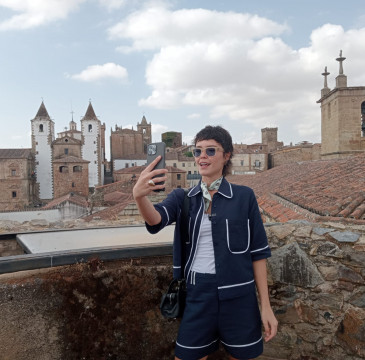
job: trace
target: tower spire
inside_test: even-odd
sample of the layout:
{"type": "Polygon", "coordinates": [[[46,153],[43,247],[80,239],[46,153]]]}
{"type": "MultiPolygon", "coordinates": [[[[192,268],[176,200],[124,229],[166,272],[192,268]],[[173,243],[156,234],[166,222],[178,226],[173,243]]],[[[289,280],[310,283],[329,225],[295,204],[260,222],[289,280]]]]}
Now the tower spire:
{"type": "Polygon", "coordinates": [[[324,86],[322,90],[321,91],[321,95],[322,97],[330,92],[330,91],[329,87],[328,89],[327,76],[331,74],[327,71],[327,66],[326,66],[323,73],[322,74],[324,77],[324,86]]]}
{"type": "Polygon", "coordinates": [[[338,58],[335,60],[339,62],[339,74],[336,78],[336,87],[338,88],[343,87],[347,87],[347,77],[343,72],[343,62],[346,58],[342,56],[342,50],[340,50],[340,53],[338,58]]]}
{"type": "Polygon", "coordinates": [[[336,62],[337,60],[340,64],[339,65],[339,75],[343,75],[343,62],[346,58],[342,56],[342,50],[340,50],[340,53],[338,58],[336,58],[336,62]]]}

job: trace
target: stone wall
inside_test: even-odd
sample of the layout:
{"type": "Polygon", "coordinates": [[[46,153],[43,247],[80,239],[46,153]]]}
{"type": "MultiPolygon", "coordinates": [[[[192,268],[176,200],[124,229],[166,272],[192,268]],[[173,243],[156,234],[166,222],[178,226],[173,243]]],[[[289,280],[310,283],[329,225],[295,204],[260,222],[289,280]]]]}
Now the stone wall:
{"type": "MultiPolygon", "coordinates": [[[[0,301],[1,315],[0,338],[0,355],[7,360],[40,359],[129,359],[163,360],[172,359],[174,344],[179,322],[165,320],[160,316],[158,306],[160,298],[171,277],[171,256],[124,260],[102,263],[96,258],[86,263],[42,270],[0,275],[0,301]]],[[[267,224],[266,228],[273,254],[268,263],[269,273],[269,287],[272,305],[279,321],[279,331],[277,337],[265,345],[264,355],[258,359],[321,360],[365,360],[365,225],[346,226],[338,223],[322,223],[294,222],[283,224],[267,224]]],[[[208,359],[221,360],[226,359],[221,350],[208,359]]]]}
{"type": "Polygon", "coordinates": [[[11,158],[9,159],[0,159],[0,191],[1,195],[0,200],[0,211],[9,211],[22,209],[31,204],[36,200],[35,195],[35,182],[31,174],[33,170],[33,159],[17,158],[11,158]]]}
{"type": "Polygon", "coordinates": [[[285,164],[296,162],[304,161],[319,160],[321,156],[321,144],[311,144],[309,145],[302,145],[287,147],[280,149],[275,151],[269,155],[270,160],[271,168],[285,164]]]}

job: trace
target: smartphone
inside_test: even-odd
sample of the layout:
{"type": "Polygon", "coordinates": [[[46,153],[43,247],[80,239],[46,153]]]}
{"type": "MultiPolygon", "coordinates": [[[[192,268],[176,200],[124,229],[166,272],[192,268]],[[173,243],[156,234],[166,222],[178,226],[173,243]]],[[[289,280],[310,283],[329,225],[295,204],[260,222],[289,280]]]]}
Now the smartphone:
{"type": "MultiPolygon", "coordinates": [[[[156,157],[161,156],[160,160],[154,168],[155,169],[162,169],[166,168],[165,161],[165,150],[166,146],[164,142],[156,142],[158,143],[154,143],[148,144],[147,149],[147,165],[151,163],[156,157]]],[[[157,192],[166,190],[165,189],[165,188],[162,189],[157,190],[153,190],[157,192]]],[[[166,174],[163,174],[153,177],[156,178],[160,176],[164,176],[166,174]]],[[[165,182],[159,182],[155,181],[156,184],[162,184],[165,182]]]]}

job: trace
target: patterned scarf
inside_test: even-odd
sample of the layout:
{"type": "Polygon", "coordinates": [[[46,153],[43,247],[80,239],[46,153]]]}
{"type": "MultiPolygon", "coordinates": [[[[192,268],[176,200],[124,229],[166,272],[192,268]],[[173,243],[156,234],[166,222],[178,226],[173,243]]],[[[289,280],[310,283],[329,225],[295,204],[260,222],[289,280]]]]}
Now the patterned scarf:
{"type": "Polygon", "coordinates": [[[218,190],[220,186],[223,179],[223,176],[216,180],[208,187],[206,183],[202,182],[201,183],[201,188],[202,190],[205,207],[205,212],[208,210],[210,203],[212,200],[212,198],[208,190],[218,190]]]}

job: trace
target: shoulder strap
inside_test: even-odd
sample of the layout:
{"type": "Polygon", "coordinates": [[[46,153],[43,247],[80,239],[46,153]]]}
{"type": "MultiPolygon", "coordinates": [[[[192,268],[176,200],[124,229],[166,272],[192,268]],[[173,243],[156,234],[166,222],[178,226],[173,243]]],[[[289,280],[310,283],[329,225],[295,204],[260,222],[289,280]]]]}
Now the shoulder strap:
{"type": "Polygon", "coordinates": [[[188,196],[189,189],[184,189],[184,198],[183,205],[181,213],[180,222],[181,247],[181,264],[182,268],[181,277],[184,277],[185,263],[185,258],[186,260],[185,253],[185,242],[188,242],[189,237],[188,230],[188,216],[190,203],[190,199],[188,196]]]}
{"type": "Polygon", "coordinates": [[[182,220],[185,221],[187,220],[189,209],[190,202],[190,198],[187,195],[189,191],[189,189],[184,189],[184,199],[182,211],[182,220]]]}

